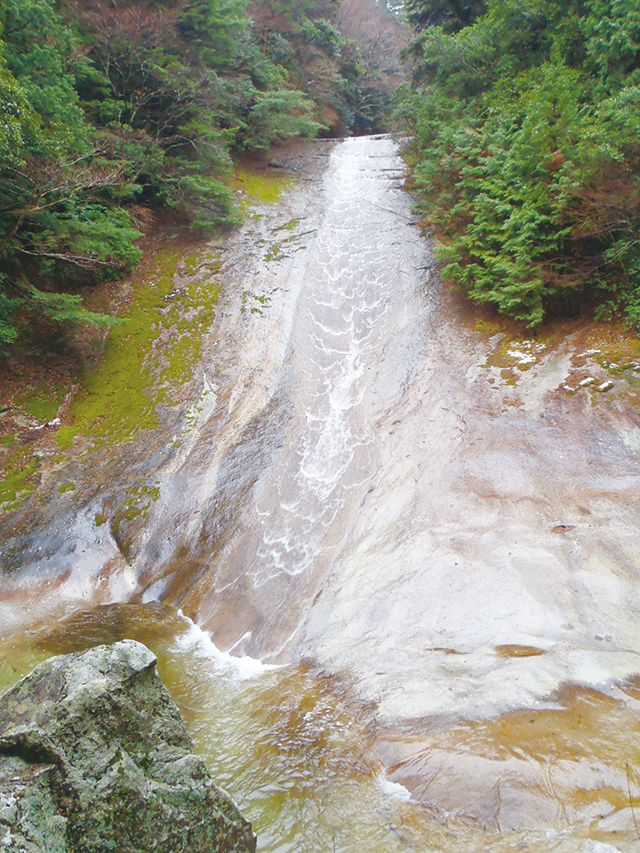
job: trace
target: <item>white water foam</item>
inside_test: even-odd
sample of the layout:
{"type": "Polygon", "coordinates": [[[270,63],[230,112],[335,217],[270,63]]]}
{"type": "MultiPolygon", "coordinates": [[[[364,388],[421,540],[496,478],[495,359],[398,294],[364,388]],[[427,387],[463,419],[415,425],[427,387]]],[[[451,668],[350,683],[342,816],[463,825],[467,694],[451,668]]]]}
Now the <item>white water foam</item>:
{"type": "Polygon", "coordinates": [[[380,773],[377,777],[376,781],[379,789],[387,798],[406,803],[411,802],[412,798],[411,792],[403,785],[392,781],[387,778],[384,773],[380,773]]]}
{"type": "Polygon", "coordinates": [[[183,653],[189,651],[193,652],[197,657],[210,659],[218,669],[243,681],[257,678],[269,671],[282,668],[278,665],[266,664],[255,658],[248,656],[234,656],[227,652],[220,651],[213,641],[211,632],[205,631],[179,609],[178,614],[188,627],[186,631],[175,639],[173,650],[183,653]]]}
{"type": "MultiPolygon", "coordinates": [[[[372,151],[366,146],[345,143],[332,154],[332,164],[325,178],[326,215],[318,230],[298,310],[298,322],[289,357],[297,381],[291,396],[299,429],[288,449],[284,464],[264,486],[255,506],[261,529],[256,562],[250,573],[257,588],[283,573],[295,578],[315,566],[329,539],[338,533],[332,526],[346,504],[351,487],[364,483],[372,474],[374,431],[361,405],[375,374],[370,372],[386,343],[387,312],[398,281],[381,262],[380,240],[393,243],[397,223],[383,219],[377,229],[371,213],[390,192],[388,177],[371,168],[372,151]]],[[[383,156],[391,163],[397,163],[396,147],[389,141],[383,156]]]]}

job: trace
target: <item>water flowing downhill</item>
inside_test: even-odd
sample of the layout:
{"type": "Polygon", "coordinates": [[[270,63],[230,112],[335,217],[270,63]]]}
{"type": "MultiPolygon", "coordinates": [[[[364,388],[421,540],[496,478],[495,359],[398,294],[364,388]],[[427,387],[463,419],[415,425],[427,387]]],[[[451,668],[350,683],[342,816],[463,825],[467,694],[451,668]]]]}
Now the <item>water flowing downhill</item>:
{"type": "Polygon", "coordinates": [[[131,448],[131,469],[157,490],[128,535],[90,523],[116,493],[124,468],[106,467],[101,492],[72,507],[55,495],[23,541],[15,541],[12,573],[3,578],[3,595],[22,619],[3,638],[4,657],[27,664],[40,656],[129,635],[148,643],[215,773],[255,823],[261,850],[275,853],[530,850],[536,853],[614,853],[640,850],[634,808],[640,792],[640,715],[639,557],[640,430],[633,370],[615,374],[615,396],[597,392],[602,359],[577,327],[566,340],[513,339],[475,329],[439,285],[429,249],[414,224],[398,146],[389,136],[313,143],[286,163],[300,178],[273,207],[256,203],[223,256],[221,303],[199,369],[199,388],[180,420],[131,448]],[[55,628],[29,610],[36,595],[55,628]]]}
{"type": "MultiPolygon", "coordinates": [[[[387,273],[380,262],[380,247],[388,245],[388,235],[372,228],[371,209],[383,195],[372,179],[364,189],[358,172],[369,157],[347,149],[325,188],[329,201],[327,212],[315,238],[315,255],[305,273],[305,288],[300,297],[290,359],[296,362],[293,438],[287,444],[282,465],[274,464],[272,476],[260,484],[255,509],[260,525],[255,565],[249,570],[258,588],[280,573],[293,577],[309,569],[320,558],[323,540],[346,501],[345,492],[362,484],[371,474],[372,430],[358,409],[365,391],[365,372],[383,339],[382,328],[391,298],[387,273]]],[[[377,154],[386,163],[391,162],[389,155],[377,154]]]]}
{"type": "MultiPolygon", "coordinates": [[[[300,184],[278,212],[267,220],[259,213],[246,225],[244,238],[260,248],[247,256],[244,241],[228,257],[232,278],[244,282],[221,311],[216,354],[225,351],[225,366],[204,369],[209,389],[215,373],[215,405],[201,406],[205,412],[178,463],[167,469],[157,502],[150,508],[143,537],[135,550],[133,565],[146,602],[159,595],[213,631],[220,645],[263,658],[289,658],[307,611],[344,542],[352,516],[366,494],[377,465],[376,419],[398,399],[419,362],[415,356],[424,345],[424,324],[429,308],[418,296],[426,255],[417,230],[411,227],[410,200],[402,190],[403,169],[394,143],[386,137],[347,141],[327,152],[318,144],[318,158],[330,161],[320,186],[300,184]]],[[[212,391],[204,389],[203,400],[212,400],[212,391]]]]}

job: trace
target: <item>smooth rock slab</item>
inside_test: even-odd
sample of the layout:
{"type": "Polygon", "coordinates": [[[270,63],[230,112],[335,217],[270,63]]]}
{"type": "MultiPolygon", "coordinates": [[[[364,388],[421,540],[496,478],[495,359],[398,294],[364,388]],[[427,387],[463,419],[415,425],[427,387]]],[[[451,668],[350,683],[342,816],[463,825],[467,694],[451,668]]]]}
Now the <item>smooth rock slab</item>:
{"type": "Polygon", "coordinates": [[[0,851],[10,853],[151,853],[253,853],[257,844],[249,823],[241,816],[231,799],[214,784],[202,759],[196,756],[179,711],[155,672],[156,657],[143,645],[129,639],[110,646],[99,646],[86,652],[50,658],[0,698],[0,851]]]}

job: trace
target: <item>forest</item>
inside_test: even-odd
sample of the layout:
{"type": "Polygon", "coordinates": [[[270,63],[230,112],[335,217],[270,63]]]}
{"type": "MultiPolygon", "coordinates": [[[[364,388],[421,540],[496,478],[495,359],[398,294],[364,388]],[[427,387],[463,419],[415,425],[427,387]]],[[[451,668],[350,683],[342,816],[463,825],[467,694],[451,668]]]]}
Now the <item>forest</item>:
{"type": "Polygon", "coordinates": [[[335,0],[1,0],[0,11],[0,349],[6,350],[35,328],[61,325],[71,330],[86,321],[106,327],[118,321],[108,315],[89,312],[83,306],[82,293],[97,283],[127,274],[141,258],[139,239],[152,224],[165,218],[199,234],[232,227],[241,221],[228,183],[233,158],[266,155],[274,142],[300,136],[376,131],[386,98],[371,67],[365,68],[355,42],[343,37],[334,23],[335,0]]]}
{"type": "MultiPolygon", "coordinates": [[[[246,156],[267,158],[273,143],[300,136],[360,134],[390,129],[390,88],[381,84],[382,73],[336,25],[337,0],[0,0],[0,351],[9,352],[23,336],[51,323],[72,330],[85,321],[108,327],[117,319],[85,309],[82,294],[95,284],[126,275],[141,258],[140,238],[156,223],[169,219],[196,234],[234,227],[241,220],[228,184],[233,161],[246,156]]],[[[407,154],[423,226],[437,235],[444,277],[477,301],[532,328],[552,317],[573,316],[586,309],[599,319],[624,317],[629,326],[640,329],[640,10],[629,0],[407,0],[387,4],[413,28],[413,40],[406,52],[407,77],[394,94],[395,127],[411,137],[407,154]]]]}
{"type": "Polygon", "coordinates": [[[593,311],[596,319],[623,318],[633,328],[640,329],[640,6],[630,0],[407,0],[407,13],[417,36],[412,47],[413,79],[397,93],[398,110],[413,136],[411,157],[424,223],[438,235],[444,276],[476,300],[533,328],[551,317],[573,316],[584,310],[593,311]]]}

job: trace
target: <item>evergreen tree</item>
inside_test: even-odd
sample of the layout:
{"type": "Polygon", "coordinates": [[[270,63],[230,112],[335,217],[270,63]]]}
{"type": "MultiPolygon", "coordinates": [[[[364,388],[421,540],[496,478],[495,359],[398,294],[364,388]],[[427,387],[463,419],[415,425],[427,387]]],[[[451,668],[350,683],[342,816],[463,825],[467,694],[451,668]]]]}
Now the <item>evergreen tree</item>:
{"type": "Polygon", "coordinates": [[[177,221],[196,229],[230,227],[240,220],[226,181],[233,153],[266,152],[275,141],[295,136],[312,136],[323,130],[329,109],[336,111],[345,129],[357,119],[359,65],[352,44],[345,41],[330,22],[334,0],[256,0],[90,0],[79,5],[71,0],[0,0],[0,265],[0,344],[7,346],[38,314],[69,327],[85,321],[107,324],[111,319],[85,311],[79,295],[82,288],[129,271],[140,258],[138,223],[150,219],[146,211],[172,210],[177,221]]]}
{"type": "Polygon", "coordinates": [[[586,303],[595,304],[601,317],[624,311],[629,321],[640,328],[640,36],[640,13],[626,0],[487,0],[486,11],[465,27],[427,25],[413,50],[420,59],[413,87],[405,87],[398,95],[399,110],[414,134],[415,179],[424,197],[423,212],[447,239],[440,253],[446,278],[465,287],[473,299],[494,305],[499,311],[535,327],[548,315],[575,313],[586,303]]]}

